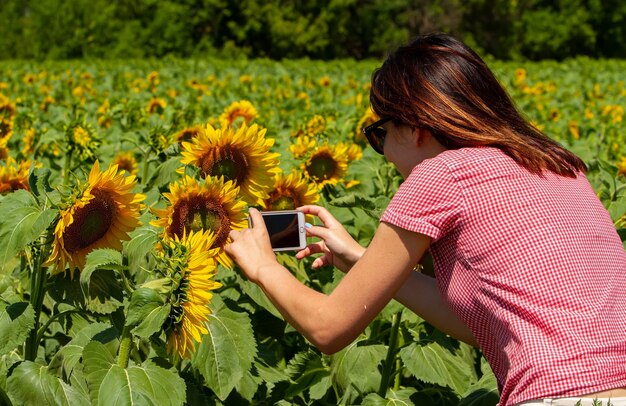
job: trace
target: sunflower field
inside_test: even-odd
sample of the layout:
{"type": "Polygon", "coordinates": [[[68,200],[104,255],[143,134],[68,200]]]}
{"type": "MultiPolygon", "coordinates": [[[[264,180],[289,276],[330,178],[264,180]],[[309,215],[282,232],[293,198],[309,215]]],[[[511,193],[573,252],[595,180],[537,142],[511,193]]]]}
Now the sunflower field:
{"type": "MultiPolygon", "coordinates": [[[[342,60],[332,62],[248,60],[167,60],[43,62],[0,61],[0,404],[113,405],[205,405],[209,404],[328,405],[344,404],[493,405],[499,400],[495,379],[480,351],[445,335],[395,302],[390,303],[353,344],[333,355],[324,355],[290,327],[257,286],[247,281],[224,251],[230,230],[246,228],[248,206],[269,210],[290,209],[307,203],[326,206],[362,245],[367,245],[387,204],[402,179],[393,167],[366,145],[359,129],[377,119],[368,106],[370,75],[379,62],[342,60]]],[[[588,177],[611,216],[622,239],[626,239],[626,104],[625,61],[580,59],[561,62],[521,63],[489,61],[490,66],[533,124],[583,158],[589,167],[588,177]]],[[[289,252],[277,256],[302,282],[322,292],[330,292],[344,274],[331,268],[312,271],[309,258],[299,261],[289,252]]],[[[427,260],[422,265],[423,272],[433,272],[427,260]]]]}

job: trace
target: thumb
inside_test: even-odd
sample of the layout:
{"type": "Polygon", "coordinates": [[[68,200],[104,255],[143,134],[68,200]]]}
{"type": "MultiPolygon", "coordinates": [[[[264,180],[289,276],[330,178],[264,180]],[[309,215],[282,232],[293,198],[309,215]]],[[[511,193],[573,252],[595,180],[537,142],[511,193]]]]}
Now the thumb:
{"type": "Polygon", "coordinates": [[[251,207],[248,211],[249,215],[250,224],[250,228],[266,233],[267,233],[267,230],[264,219],[259,210],[251,207]]]}

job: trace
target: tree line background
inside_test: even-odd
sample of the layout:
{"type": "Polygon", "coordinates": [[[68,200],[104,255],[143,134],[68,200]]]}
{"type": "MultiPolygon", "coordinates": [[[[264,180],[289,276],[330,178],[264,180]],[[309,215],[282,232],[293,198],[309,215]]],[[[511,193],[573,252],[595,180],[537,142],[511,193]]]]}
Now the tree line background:
{"type": "Polygon", "coordinates": [[[380,58],[390,49],[418,34],[435,31],[445,31],[462,39],[481,53],[500,59],[563,59],[580,55],[602,58],[626,58],[626,2],[622,0],[286,0],[141,0],[123,1],[101,0],[0,0],[0,59],[136,58],[173,56],[180,57],[245,57],[334,59],[339,58],[380,58]]]}

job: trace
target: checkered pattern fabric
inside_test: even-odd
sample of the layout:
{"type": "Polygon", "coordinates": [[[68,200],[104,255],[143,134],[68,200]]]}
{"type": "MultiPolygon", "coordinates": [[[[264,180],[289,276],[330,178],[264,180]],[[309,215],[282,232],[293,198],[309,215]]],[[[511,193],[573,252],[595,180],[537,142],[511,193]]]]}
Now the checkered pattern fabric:
{"type": "Polygon", "coordinates": [[[575,180],[548,173],[541,176],[530,173],[497,148],[464,148],[447,151],[418,165],[400,187],[380,220],[432,238],[431,250],[440,292],[451,308],[471,329],[498,380],[501,405],[510,405],[530,399],[573,396],[626,386],[626,254],[609,215],[582,173],[575,180]]]}

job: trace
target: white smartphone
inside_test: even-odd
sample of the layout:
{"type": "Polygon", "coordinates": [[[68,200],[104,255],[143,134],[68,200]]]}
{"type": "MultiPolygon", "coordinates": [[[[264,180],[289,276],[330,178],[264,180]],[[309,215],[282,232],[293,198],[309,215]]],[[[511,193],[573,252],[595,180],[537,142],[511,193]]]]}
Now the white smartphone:
{"type": "MultiPolygon", "coordinates": [[[[273,251],[279,251],[300,250],[306,247],[306,239],[305,220],[304,213],[296,210],[284,210],[282,211],[261,211],[270,239],[273,251]]],[[[252,220],[249,216],[249,227],[253,227],[252,220]]]]}

